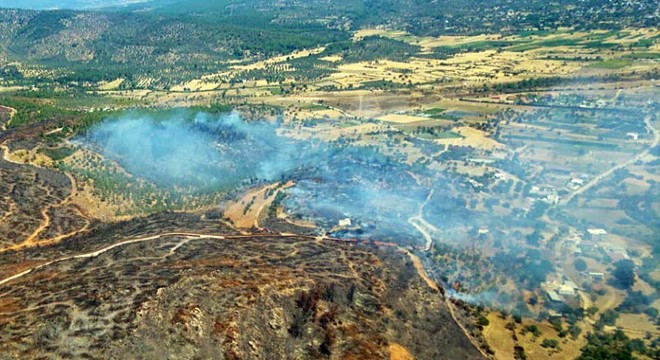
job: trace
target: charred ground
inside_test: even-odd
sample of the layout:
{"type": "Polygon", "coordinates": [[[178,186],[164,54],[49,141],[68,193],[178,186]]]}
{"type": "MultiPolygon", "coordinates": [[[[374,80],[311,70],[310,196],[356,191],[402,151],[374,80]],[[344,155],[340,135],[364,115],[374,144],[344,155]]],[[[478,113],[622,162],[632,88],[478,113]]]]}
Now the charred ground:
{"type": "MultiPolygon", "coordinates": [[[[399,345],[418,358],[482,358],[452,319],[442,296],[422,282],[407,256],[395,250],[386,251],[363,245],[316,241],[305,237],[264,235],[222,239],[197,236],[171,235],[117,247],[97,256],[61,261],[44,267],[3,285],[2,352],[9,357],[59,357],[160,358],[167,355],[183,358],[351,358],[388,358],[390,346],[399,345]]],[[[171,229],[232,234],[231,230],[189,215],[169,213],[100,229],[53,247],[3,254],[5,268],[17,262],[39,264],[49,257],[55,258],[112,243],[114,239],[130,239],[171,229]]]]}
{"type": "MultiPolygon", "coordinates": [[[[392,347],[418,358],[481,358],[480,354],[453,320],[443,296],[422,280],[407,255],[396,248],[325,240],[311,236],[260,232],[246,235],[222,224],[214,214],[162,213],[117,223],[90,222],[80,214],[72,214],[66,200],[71,194],[72,184],[65,174],[29,165],[13,163],[2,158],[0,162],[3,190],[7,195],[2,200],[2,239],[16,239],[5,244],[0,257],[1,290],[0,351],[2,358],[160,358],[174,355],[180,358],[388,358],[392,347]],[[83,232],[69,236],[64,242],[48,242],[43,238],[83,228],[83,232]],[[32,216],[43,212],[49,213],[50,223],[43,229],[44,220],[32,216]],[[25,242],[33,233],[34,243],[25,242]]],[[[279,222],[281,230],[295,231],[295,227],[279,222]]]]}

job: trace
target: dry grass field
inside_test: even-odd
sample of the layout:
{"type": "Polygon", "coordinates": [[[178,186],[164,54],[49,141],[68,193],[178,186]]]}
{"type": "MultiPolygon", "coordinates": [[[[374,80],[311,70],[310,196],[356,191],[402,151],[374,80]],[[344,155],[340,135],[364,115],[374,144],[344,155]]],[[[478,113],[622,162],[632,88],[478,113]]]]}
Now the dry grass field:
{"type": "MultiPolygon", "coordinates": [[[[546,322],[542,322],[526,319],[520,324],[515,323],[511,318],[503,319],[498,312],[492,312],[488,317],[490,324],[484,329],[483,333],[490,346],[492,346],[495,353],[495,358],[499,360],[516,360],[514,347],[518,346],[522,347],[528,359],[552,360],[567,359],[573,359],[579,356],[580,352],[580,348],[584,345],[585,341],[583,337],[573,340],[569,338],[560,339],[555,329],[546,322]],[[559,340],[559,346],[555,349],[545,348],[541,346],[543,339],[555,339],[559,340]],[[527,326],[532,326],[536,326],[540,331],[541,335],[537,338],[530,332],[523,334],[522,329],[527,326]],[[511,323],[515,324],[515,330],[511,330],[506,326],[511,323]]],[[[589,326],[585,321],[579,324],[584,328],[589,326]]]]}
{"type": "Polygon", "coordinates": [[[293,181],[285,184],[276,183],[264,186],[260,188],[249,191],[241,198],[234,202],[230,202],[227,206],[223,216],[229,219],[236,228],[243,229],[259,228],[259,219],[263,217],[263,213],[272,203],[279,192],[294,185],[293,181]]]}
{"type": "MultiPolygon", "coordinates": [[[[422,277],[433,289],[445,284],[441,272],[450,269],[459,293],[480,294],[480,287],[492,287],[509,302],[518,301],[533,315],[516,324],[511,316],[500,317],[498,303],[485,310],[489,323],[481,333],[499,360],[517,360],[521,348],[529,359],[552,360],[576,358],[600,315],[621,305],[628,293],[611,285],[614,257],[630,256],[639,271],[654,253],[647,239],[653,223],[642,218],[660,212],[660,203],[625,203],[648,195],[660,181],[656,155],[647,151],[653,144],[657,92],[659,29],[608,31],[560,30],[517,35],[425,36],[378,28],[357,30],[344,43],[349,48],[374,36],[404,42],[405,56],[368,57],[358,51],[333,53],[330,44],[272,57],[252,54],[244,60],[220,61],[206,73],[181,76],[165,86],[152,72],[97,82],[84,92],[123,104],[104,109],[114,111],[126,107],[171,108],[222,104],[240,113],[247,122],[258,119],[282,123],[275,133],[293,144],[302,141],[373,150],[388,159],[372,167],[386,170],[395,161],[405,169],[391,181],[392,172],[374,170],[375,186],[345,170],[347,178],[391,193],[400,190],[387,181],[417,183],[409,198],[428,196],[415,217],[435,229],[428,249],[410,247],[413,270],[439,268],[433,277],[422,277]],[[529,304],[550,285],[557,287],[569,278],[581,287],[569,301],[577,310],[597,306],[599,311],[578,321],[583,333],[575,339],[561,337],[548,321],[533,320],[551,307],[544,302],[529,304]],[[494,263],[506,257],[513,264],[538,255],[539,260],[514,271],[546,262],[551,271],[540,280],[512,276],[507,263],[496,270],[494,263]],[[610,233],[585,250],[566,240],[570,233],[582,235],[591,227],[605,227],[610,233]],[[557,349],[542,345],[546,339],[558,339],[557,349]],[[504,271],[474,286],[466,283],[504,271]],[[577,270],[578,251],[588,270],[577,270]],[[593,280],[588,272],[604,272],[603,280],[593,280]],[[542,335],[538,337],[523,329],[535,326],[542,335]],[[432,247],[446,237],[448,247],[432,247]]],[[[41,144],[65,128],[60,124],[53,132],[37,131],[16,142],[0,140],[3,197],[0,202],[0,249],[52,246],[61,253],[71,253],[63,239],[78,241],[89,250],[98,248],[108,230],[114,240],[149,235],[162,242],[156,247],[134,245],[95,258],[66,260],[11,285],[0,305],[18,323],[32,321],[36,313],[55,318],[52,323],[61,326],[58,316],[65,313],[79,323],[98,325],[96,336],[127,337],[129,323],[136,333],[159,343],[164,338],[212,348],[200,332],[221,338],[224,355],[258,353],[252,337],[281,351],[288,333],[282,324],[297,321],[296,316],[284,319],[284,308],[291,314],[317,281],[358,294],[340,307],[343,321],[330,326],[344,339],[337,346],[347,358],[413,359],[419,353],[438,359],[446,342],[466,342],[456,328],[433,328],[448,318],[438,296],[409,274],[409,260],[342,242],[338,248],[324,242],[343,230],[351,241],[378,227],[377,215],[358,220],[360,210],[340,212],[354,221],[351,226],[324,226],[322,219],[285,211],[279,196],[296,182],[252,179],[230,193],[181,193],[127,172],[121,165],[88,149],[78,149],[59,161],[44,154],[59,147],[41,144]],[[85,287],[113,284],[117,273],[126,272],[125,290],[142,289],[118,311],[138,315],[126,320],[108,308],[103,321],[94,318],[95,301],[114,292],[85,294],[79,304],[63,300],[42,307],[38,296],[47,291],[66,293],[67,274],[84,268],[85,287]],[[237,239],[176,234],[159,238],[154,229],[169,223],[172,230],[226,231],[237,239]],[[436,330],[432,337],[421,339],[398,336],[420,324],[436,330]],[[229,314],[196,292],[208,291],[237,310],[229,314]],[[152,324],[165,321],[176,328],[168,334],[153,332],[152,324]],[[262,295],[275,311],[262,315],[262,295]],[[193,214],[204,220],[189,225],[184,218],[193,214]],[[271,321],[260,330],[251,325],[271,321]],[[243,317],[239,331],[235,314],[243,317]],[[425,302],[411,305],[417,295],[425,302]],[[401,273],[391,272],[390,261],[401,273]],[[138,286],[147,279],[151,287],[138,286]]],[[[645,315],[622,313],[616,323],[630,338],[658,337],[657,325],[645,315]]],[[[30,341],[53,342],[40,330],[34,333],[25,325],[4,333],[23,340],[4,349],[25,355],[39,354],[30,341]]],[[[303,336],[318,344],[336,333],[321,334],[322,314],[332,314],[332,300],[322,300],[307,324],[315,330],[303,336]]],[[[53,78],[63,75],[56,71],[16,64],[25,79],[53,78]]],[[[8,276],[46,260],[30,252],[32,258],[0,268],[8,276]]],[[[633,290],[651,296],[657,292],[652,282],[638,274],[633,290]]],[[[98,354],[96,344],[72,342],[72,355],[98,354]]],[[[114,346],[118,354],[132,354],[137,345],[129,340],[114,346]]],[[[364,200],[348,190],[336,197],[345,203],[364,200]]],[[[63,339],[77,339],[79,329],[61,327],[63,339]]],[[[22,88],[0,86],[0,96],[22,88]]],[[[70,106],[69,110],[97,110],[91,106],[70,106]]],[[[408,215],[403,212],[394,215],[405,223],[408,215]]],[[[323,182],[322,176],[304,180],[323,182]]],[[[660,299],[651,305],[660,310],[660,299]]],[[[75,147],[64,140],[61,147],[75,147]]]]}
{"type": "MultiPolygon", "coordinates": [[[[374,99],[380,96],[377,90],[365,91],[360,88],[366,84],[383,81],[433,93],[457,87],[478,87],[484,84],[509,83],[534,78],[553,77],[598,76],[615,73],[647,72],[657,68],[657,62],[646,58],[647,54],[657,52],[660,46],[654,40],[659,32],[651,29],[641,30],[626,30],[618,33],[602,31],[583,32],[575,31],[562,31],[541,35],[517,36],[486,35],[468,36],[416,37],[401,31],[378,29],[366,29],[354,32],[354,42],[369,36],[387,37],[421,47],[421,51],[404,60],[381,60],[346,62],[338,55],[325,56],[320,59],[336,66],[331,73],[315,80],[305,81],[305,87],[289,94],[274,95],[278,84],[268,83],[265,79],[245,80],[232,85],[229,80],[247,71],[276,67],[281,75],[298,70],[289,62],[322,54],[326,48],[319,47],[248,63],[234,62],[228,63],[228,70],[219,73],[209,74],[172,86],[169,93],[139,93],[131,96],[149,101],[184,104],[204,103],[220,96],[273,105],[302,102],[311,96],[330,102],[337,100],[337,104],[345,103],[347,97],[353,101],[368,97],[368,101],[350,108],[338,106],[352,115],[362,117],[376,117],[387,116],[387,121],[408,122],[414,120],[382,112],[374,112],[372,108],[385,108],[382,104],[374,104],[374,99]],[[444,59],[438,59],[426,56],[440,49],[461,49],[444,59]],[[323,86],[334,86],[342,92],[324,92],[323,86]],[[651,41],[648,48],[635,47],[642,41],[651,41]]],[[[121,84],[121,79],[99,85],[101,90],[109,94],[121,84]]],[[[308,116],[332,116],[336,113],[307,112],[301,107],[298,119],[308,116]]],[[[284,84],[294,81],[292,77],[284,76],[284,84]]],[[[397,95],[398,98],[411,97],[410,93],[397,95]]],[[[406,111],[404,107],[392,106],[399,111],[406,111]]],[[[148,87],[149,79],[144,78],[144,85],[148,87]]],[[[406,92],[394,89],[389,91],[406,92]]]]}

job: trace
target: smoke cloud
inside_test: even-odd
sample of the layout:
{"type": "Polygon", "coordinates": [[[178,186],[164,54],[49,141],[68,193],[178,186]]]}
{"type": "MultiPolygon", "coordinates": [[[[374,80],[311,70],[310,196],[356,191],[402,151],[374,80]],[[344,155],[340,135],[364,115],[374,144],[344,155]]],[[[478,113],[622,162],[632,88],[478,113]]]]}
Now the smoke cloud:
{"type": "MultiPolygon", "coordinates": [[[[511,250],[492,257],[491,272],[481,270],[485,259],[457,248],[472,249],[481,240],[476,232],[479,227],[509,225],[528,226],[530,220],[522,215],[504,218],[476,210],[465,202],[480,189],[474,189],[466,176],[433,170],[419,164],[409,165],[370,146],[343,146],[327,142],[297,140],[278,134],[279,124],[265,121],[245,121],[236,113],[220,115],[170,111],[162,114],[128,113],[118,118],[108,120],[90,129],[80,142],[120,164],[133,175],[149,180],[162,187],[216,193],[269,182],[294,180],[295,186],[285,190],[285,197],[281,204],[289,216],[310,220],[317,224],[321,233],[329,232],[332,236],[376,240],[433,249],[428,258],[436,257],[435,263],[429,263],[427,268],[432,277],[449,285],[458,280],[463,288],[481,289],[467,294],[451,291],[452,296],[473,303],[512,303],[511,296],[483,285],[492,282],[496,273],[519,274],[521,283],[542,280],[545,273],[537,275],[532,269],[550,270],[550,264],[541,263],[538,255],[519,256],[524,250],[511,250]],[[448,254],[463,260],[456,262],[444,262],[436,258],[448,254]],[[338,227],[339,220],[350,218],[351,226],[338,227]],[[443,280],[447,274],[459,274],[453,279],[443,280]],[[475,234],[469,234],[466,229],[473,229],[475,234]]],[[[505,232],[493,231],[495,241],[504,242],[510,237],[505,232]]],[[[438,151],[431,141],[423,144],[431,154],[438,151]]]]}
{"type": "Polygon", "coordinates": [[[428,195],[429,190],[417,184],[412,176],[410,166],[394,161],[371,147],[342,147],[323,143],[294,140],[277,134],[278,124],[262,121],[246,122],[237,114],[214,115],[199,113],[170,112],[164,116],[130,113],[118,118],[108,120],[90,129],[82,141],[106,157],[119,163],[130,173],[165,187],[190,187],[207,191],[221,191],[238,187],[248,183],[295,180],[296,186],[288,190],[284,204],[286,211],[292,215],[313,220],[326,231],[335,226],[340,219],[350,217],[356,230],[344,230],[335,236],[376,237],[380,240],[403,241],[410,243],[423,243],[420,234],[408,222],[428,195]]]}
{"type": "Polygon", "coordinates": [[[299,162],[298,153],[294,151],[300,145],[294,145],[283,138],[275,135],[275,126],[266,122],[244,123],[236,113],[212,118],[209,114],[199,113],[190,118],[182,113],[175,113],[163,119],[157,119],[152,116],[130,113],[122,117],[106,121],[91,129],[83,141],[92,145],[105,157],[116,161],[131,173],[150,180],[161,186],[191,186],[204,189],[225,187],[238,185],[242,182],[254,178],[265,180],[274,180],[299,162]]]}

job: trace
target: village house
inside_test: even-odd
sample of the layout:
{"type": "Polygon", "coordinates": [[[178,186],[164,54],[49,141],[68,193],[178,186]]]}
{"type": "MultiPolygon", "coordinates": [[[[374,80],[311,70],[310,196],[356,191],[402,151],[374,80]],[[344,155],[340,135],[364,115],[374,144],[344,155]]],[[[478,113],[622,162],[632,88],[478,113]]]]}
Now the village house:
{"type": "Polygon", "coordinates": [[[556,194],[548,194],[543,200],[544,202],[555,205],[559,203],[560,197],[556,194]]]}
{"type": "Polygon", "coordinates": [[[603,240],[608,235],[607,231],[601,228],[591,228],[586,230],[589,236],[589,239],[596,241],[603,240]]]}
{"type": "Polygon", "coordinates": [[[495,176],[496,179],[502,180],[506,180],[507,178],[507,177],[506,173],[500,172],[496,172],[494,176],[495,176]]]}
{"type": "Polygon", "coordinates": [[[559,303],[563,302],[562,298],[553,290],[548,290],[547,289],[546,294],[549,300],[553,303],[559,303]]]}
{"type": "Polygon", "coordinates": [[[604,275],[604,273],[600,272],[589,272],[588,275],[595,281],[599,281],[603,279],[604,275]]]}
{"type": "Polygon", "coordinates": [[[564,284],[564,285],[561,286],[558,291],[560,295],[567,296],[575,296],[576,294],[575,289],[571,287],[564,284]]]}
{"type": "Polygon", "coordinates": [[[608,234],[607,231],[601,228],[596,228],[598,229],[589,228],[591,229],[587,229],[587,231],[590,235],[595,236],[603,236],[608,234]]]}
{"type": "Polygon", "coordinates": [[[572,178],[567,185],[569,187],[572,189],[576,189],[584,185],[584,179],[578,178],[572,178]]]}

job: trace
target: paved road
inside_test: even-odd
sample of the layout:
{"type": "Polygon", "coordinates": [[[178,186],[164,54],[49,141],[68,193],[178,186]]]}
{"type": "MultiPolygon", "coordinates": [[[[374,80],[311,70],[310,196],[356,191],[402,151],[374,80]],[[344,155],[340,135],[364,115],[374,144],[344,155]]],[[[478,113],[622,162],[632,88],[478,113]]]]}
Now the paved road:
{"type": "Polygon", "coordinates": [[[558,203],[563,206],[569,203],[572,199],[588,190],[618,170],[626,167],[634,163],[649,154],[650,151],[660,143],[660,133],[656,130],[651,122],[651,116],[649,115],[644,120],[645,123],[650,130],[654,137],[653,141],[650,147],[634,156],[634,157],[623,163],[617,165],[598,175],[590,181],[574,191],[567,197],[558,203]]]}

